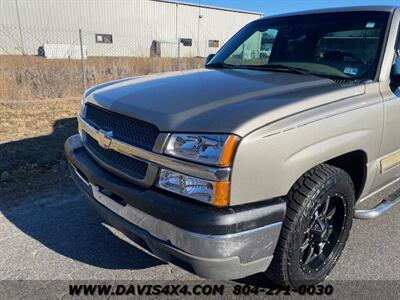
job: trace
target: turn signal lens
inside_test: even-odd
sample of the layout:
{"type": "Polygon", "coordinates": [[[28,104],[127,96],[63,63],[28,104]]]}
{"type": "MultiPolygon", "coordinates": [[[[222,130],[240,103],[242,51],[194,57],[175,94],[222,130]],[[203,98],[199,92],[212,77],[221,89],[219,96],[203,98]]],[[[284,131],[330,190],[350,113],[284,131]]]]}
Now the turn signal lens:
{"type": "Polygon", "coordinates": [[[238,144],[240,140],[238,136],[233,135],[229,135],[227,139],[224,146],[220,160],[219,165],[223,167],[227,167],[232,165],[233,160],[236,149],[238,144]]]}
{"type": "Polygon", "coordinates": [[[215,185],[214,201],[213,205],[220,207],[224,207],[229,205],[230,195],[230,182],[228,181],[224,181],[222,182],[216,182],[215,185]]]}

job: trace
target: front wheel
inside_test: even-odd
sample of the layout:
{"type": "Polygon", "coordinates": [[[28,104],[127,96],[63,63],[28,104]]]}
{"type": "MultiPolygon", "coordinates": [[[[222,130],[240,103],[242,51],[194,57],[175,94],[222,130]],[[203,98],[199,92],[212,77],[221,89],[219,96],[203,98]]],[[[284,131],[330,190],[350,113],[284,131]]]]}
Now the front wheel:
{"type": "Polygon", "coordinates": [[[271,265],[267,272],[269,278],[279,284],[295,288],[307,284],[315,284],[324,280],[333,268],[344,247],[352,227],[353,211],[355,199],[354,185],[349,175],[341,169],[325,164],[321,164],[304,174],[295,184],[287,195],[287,210],[280,236],[271,265]]]}

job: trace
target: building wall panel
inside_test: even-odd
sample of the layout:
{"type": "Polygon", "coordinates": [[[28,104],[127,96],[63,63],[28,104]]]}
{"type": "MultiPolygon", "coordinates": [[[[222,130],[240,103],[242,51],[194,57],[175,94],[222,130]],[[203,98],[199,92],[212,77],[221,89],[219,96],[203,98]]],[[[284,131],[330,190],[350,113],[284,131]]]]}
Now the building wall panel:
{"type": "Polygon", "coordinates": [[[181,56],[206,56],[210,53],[216,52],[219,48],[211,48],[207,45],[209,40],[218,40],[220,47],[237,31],[247,23],[260,17],[259,13],[255,14],[188,5],[178,3],[146,0],[0,0],[0,54],[36,54],[39,47],[45,44],[62,44],[79,45],[78,29],[83,29],[83,40],[89,56],[149,56],[151,46],[153,41],[159,41],[161,46],[161,55],[167,57],[176,57],[178,51],[177,38],[192,38],[192,47],[181,47],[181,56]],[[104,44],[96,43],[95,33],[102,34],[113,34],[113,44],[104,44]]]}

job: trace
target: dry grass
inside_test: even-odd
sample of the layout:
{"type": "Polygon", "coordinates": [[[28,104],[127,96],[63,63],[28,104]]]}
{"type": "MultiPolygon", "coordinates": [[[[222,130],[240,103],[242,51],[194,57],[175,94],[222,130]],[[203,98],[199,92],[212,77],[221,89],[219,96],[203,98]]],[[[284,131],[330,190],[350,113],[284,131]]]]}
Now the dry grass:
{"type": "Polygon", "coordinates": [[[62,99],[49,99],[39,100],[17,101],[0,101],[0,144],[39,136],[48,135],[52,133],[54,129],[53,127],[56,121],[75,117],[80,105],[80,98],[64,98],[62,99]]]}
{"type": "Polygon", "coordinates": [[[80,103],[80,98],[65,98],[63,99],[55,99],[20,101],[0,101],[0,174],[8,173],[6,180],[0,180],[1,199],[8,200],[40,190],[53,190],[61,187],[72,186],[64,156],[63,145],[66,139],[77,132],[76,116],[80,103]]]}
{"type": "MultiPolygon", "coordinates": [[[[0,99],[8,99],[21,100],[51,98],[72,97],[81,95],[83,91],[81,69],[79,60],[49,60],[44,58],[32,56],[0,56],[0,99]]],[[[89,87],[99,83],[129,76],[142,75],[154,73],[173,71],[177,69],[177,60],[172,58],[122,58],[102,57],[100,58],[89,58],[85,61],[86,65],[86,74],[89,87]]],[[[186,58],[181,60],[182,69],[192,69],[201,67],[204,64],[203,59],[195,58],[186,58]]]]}
{"type": "MultiPolygon", "coordinates": [[[[0,56],[0,205],[7,200],[11,200],[40,191],[49,190],[62,190],[73,187],[65,160],[63,146],[66,139],[77,132],[76,116],[80,103],[80,97],[83,91],[80,67],[80,62],[75,60],[48,60],[43,58],[30,56],[0,56]]],[[[177,64],[176,59],[132,58],[90,58],[86,60],[88,85],[89,87],[99,83],[124,77],[176,70],[177,64]]],[[[203,59],[183,59],[182,64],[182,69],[191,69],[199,67],[203,64],[203,59]]]]}

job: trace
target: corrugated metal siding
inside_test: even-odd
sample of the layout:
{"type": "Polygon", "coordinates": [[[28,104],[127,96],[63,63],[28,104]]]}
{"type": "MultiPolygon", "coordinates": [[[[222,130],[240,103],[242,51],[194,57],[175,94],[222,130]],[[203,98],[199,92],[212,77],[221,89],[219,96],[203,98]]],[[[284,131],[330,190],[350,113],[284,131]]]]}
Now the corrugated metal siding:
{"type": "Polygon", "coordinates": [[[259,15],[200,7],[165,2],[145,0],[0,0],[0,53],[7,54],[20,54],[23,47],[26,54],[36,54],[39,46],[45,43],[78,45],[79,41],[78,28],[82,29],[84,33],[84,42],[89,56],[149,56],[151,43],[155,40],[162,41],[161,48],[162,56],[176,57],[177,53],[176,37],[190,38],[194,41],[192,47],[181,47],[181,56],[205,56],[219,49],[208,47],[208,40],[220,40],[220,46],[245,24],[260,17],[259,15]],[[95,33],[113,34],[113,44],[101,44],[95,42],[95,33]],[[18,22],[17,5],[19,13],[20,27],[18,22]],[[199,13],[203,17],[199,20],[199,13]]]}

